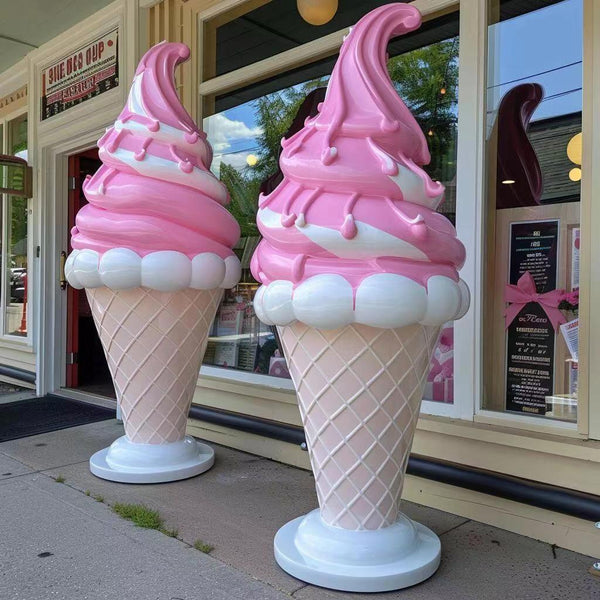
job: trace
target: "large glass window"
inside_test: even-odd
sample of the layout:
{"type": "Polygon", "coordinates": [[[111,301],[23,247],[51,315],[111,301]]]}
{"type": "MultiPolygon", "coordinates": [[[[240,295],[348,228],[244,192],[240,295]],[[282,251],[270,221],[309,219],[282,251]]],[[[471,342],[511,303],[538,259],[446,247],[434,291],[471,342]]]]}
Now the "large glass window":
{"type": "Polygon", "coordinates": [[[490,5],[491,22],[488,29],[487,131],[488,161],[486,277],[484,357],[485,377],[483,408],[570,421],[577,419],[577,350],[579,278],[582,99],[582,0],[565,0],[557,2],[505,1],[492,0],[490,5]]]}
{"type": "MultiPolygon", "coordinates": [[[[250,258],[260,239],[256,219],[259,192],[277,184],[278,159],[281,141],[299,110],[305,115],[313,113],[324,92],[328,78],[336,59],[332,57],[215,98],[204,106],[215,106],[214,114],[205,115],[203,126],[214,149],[213,171],[228,187],[231,197],[230,209],[240,224],[242,235],[237,251],[242,263],[243,272],[241,284],[226,294],[215,320],[203,363],[281,377],[290,377],[274,329],[259,322],[252,308],[252,299],[258,287],[249,270],[250,258]]],[[[432,179],[441,181],[446,186],[446,198],[439,208],[454,224],[456,208],[456,172],[458,72],[458,12],[425,24],[416,33],[393,40],[389,46],[388,71],[401,96],[416,118],[428,141],[433,160],[426,168],[432,179]]],[[[453,325],[447,324],[435,353],[425,395],[428,400],[453,403],[453,325]]],[[[384,2],[362,7],[348,24],[352,23],[375,6],[384,2]]],[[[217,53],[217,73],[231,68],[221,64],[217,53]]],[[[254,19],[256,10],[247,17],[254,19]]],[[[236,27],[228,25],[230,33],[236,27]]]]}
{"type": "MultiPolygon", "coordinates": [[[[28,262],[27,241],[28,219],[28,202],[26,198],[4,194],[2,205],[2,220],[0,224],[2,235],[2,262],[4,266],[3,281],[3,328],[4,334],[22,337],[26,337],[28,328],[27,320],[28,262]]],[[[27,160],[27,117],[24,115],[6,123],[6,148],[9,154],[27,160]]],[[[13,182],[16,189],[22,186],[17,182],[13,182]]],[[[15,172],[17,176],[21,176],[21,172],[15,172]]]]}

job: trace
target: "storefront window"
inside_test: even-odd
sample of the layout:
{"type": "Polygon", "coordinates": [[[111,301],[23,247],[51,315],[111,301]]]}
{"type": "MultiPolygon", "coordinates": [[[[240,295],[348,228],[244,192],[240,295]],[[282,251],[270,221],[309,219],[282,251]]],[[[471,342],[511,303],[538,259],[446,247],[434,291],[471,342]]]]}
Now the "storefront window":
{"type": "Polygon", "coordinates": [[[485,380],[483,408],[571,421],[577,419],[577,350],[580,229],[580,204],[582,105],[582,0],[566,0],[558,2],[492,1],[490,7],[492,21],[488,30],[487,130],[488,160],[486,277],[484,358],[485,380]]]}
{"type": "MultiPolygon", "coordinates": [[[[252,299],[259,286],[250,273],[250,259],[261,237],[255,224],[259,190],[267,191],[278,183],[278,159],[280,143],[299,110],[305,115],[313,114],[324,93],[335,58],[304,66],[300,70],[215,98],[215,114],[205,117],[203,126],[214,149],[213,171],[227,185],[232,199],[230,209],[240,224],[242,235],[237,251],[243,267],[241,284],[226,294],[215,320],[204,360],[206,364],[283,377],[290,377],[274,329],[259,322],[252,307],[252,299]]],[[[432,23],[427,23],[420,32],[391,41],[389,48],[388,70],[400,94],[419,123],[429,143],[432,159],[426,170],[433,179],[441,181],[446,187],[446,198],[439,208],[454,224],[456,200],[457,97],[458,93],[458,14],[454,13],[432,23]]],[[[453,331],[450,323],[445,329],[432,363],[432,371],[425,395],[427,399],[449,403],[453,402],[453,331]]],[[[367,6],[357,18],[368,11],[367,6]]]]}
{"type": "MultiPolygon", "coordinates": [[[[2,231],[4,266],[4,334],[25,337],[27,333],[27,243],[28,213],[27,199],[16,196],[4,195],[3,202],[3,224],[2,231]]],[[[27,116],[23,116],[7,123],[7,147],[10,154],[27,160],[27,116]]]]}

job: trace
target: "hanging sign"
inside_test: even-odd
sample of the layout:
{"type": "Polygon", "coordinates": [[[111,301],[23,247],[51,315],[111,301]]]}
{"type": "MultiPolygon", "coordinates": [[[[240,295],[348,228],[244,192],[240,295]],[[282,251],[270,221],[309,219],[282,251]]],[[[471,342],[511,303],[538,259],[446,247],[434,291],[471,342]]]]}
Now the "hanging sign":
{"type": "Polygon", "coordinates": [[[554,362],[556,329],[563,319],[558,307],[561,293],[556,291],[558,260],[559,220],[549,220],[512,223],[510,230],[510,264],[506,298],[509,303],[506,318],[506,410],[544,415],[546,411],[546,396],[553,395],[554,379],[554,362]]]}
{"type": "Polygon", "coordinates": [[[43,70],[41,76],[41,121],[49,118],[118,86],[118,29],[116,28],[73,52],[43,70]]]}

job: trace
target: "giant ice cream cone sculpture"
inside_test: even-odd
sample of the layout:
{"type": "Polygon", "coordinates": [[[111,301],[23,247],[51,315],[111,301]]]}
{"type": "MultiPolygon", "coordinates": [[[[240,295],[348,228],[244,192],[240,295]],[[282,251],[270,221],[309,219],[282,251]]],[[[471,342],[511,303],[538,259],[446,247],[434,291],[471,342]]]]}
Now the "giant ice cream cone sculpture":
{"type": "Polygon", "coordinates": [[[136,72],[127,103],[115,123],[98,142],[102,167],[82,186],[89,203],[79,211],[72,234],[73,251],[66,262],[66,275],[72,287],[85,288],[122,410],[125,435],[90,459],[92,473],[111,480],[134,482],[170,481],[198,474],[211,466],[215,457],[211,448],[185,436],[186,421],[210,329],[224,288],[234,287],[240,276],[240,263],[231,250],[239,238],[239,226],[224,206],[229,200],[226,188],[209,171],[213,151],[181,104],[174,88],[174,67],[189,57],[189,49],[182,44],[162,42],[147,51],[136,72]]]}
{"type": "Polygon", "coordinates": [[[417,28],[422,20],[418,11],[408,4],[392,4],[374,9],[351,30],[343,45],[318,116],[307,121],[303,129],[284,141],[280,164],[284,179],[272,193],[259,199],[258,223],[264,238],[253,257],[253,274],[262,284],[255,299],[256,312],[263,322],[277,326],[297,392],[321,509],[286,524],[275,537],[275,555],[280,566],[298,578],[322,586],[352,591],[384,591],[413,585],[434,574],[440,560],[440,542],[433,532],[403,516],[398,507],[428,368],[441,326],[447,321],[461,317],[469,306],[468,289],[456,273],[465,260],[465,250],[449,220],[434,211],[443,198],[444,186],[431,180],[421,167],[431,160],[423,133],[393,87],[386,70],[386,48],[389,38],[417,28]]]}

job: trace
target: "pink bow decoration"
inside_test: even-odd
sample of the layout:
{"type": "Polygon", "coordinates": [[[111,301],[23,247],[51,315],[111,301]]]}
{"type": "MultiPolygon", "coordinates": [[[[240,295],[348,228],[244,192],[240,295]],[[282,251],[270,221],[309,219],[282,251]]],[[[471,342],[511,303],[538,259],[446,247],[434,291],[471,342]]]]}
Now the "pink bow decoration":
{"type": "Polygon", "coordinates": [[[526,271],[520,278],[516,285],[508,284],[505,289],[505,302],[510,303],[505,312],[505,327],[508,327],[526,304],[530,302],[535,302],[540,305],[548,317],[555,331],[561,323],[565,323],[566,319],[558,308],[564,294],[564,290],[554,290],[541,294],[537,293],[535,282],[530,272],[526,271]]]}

